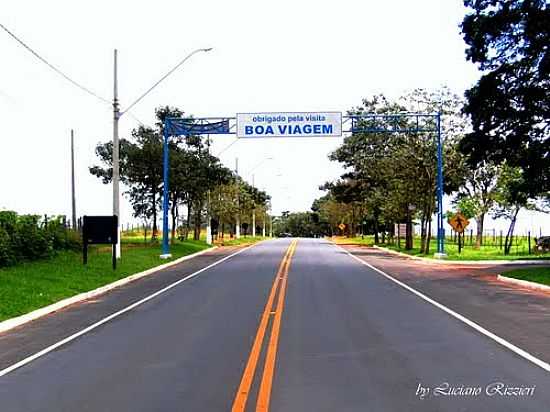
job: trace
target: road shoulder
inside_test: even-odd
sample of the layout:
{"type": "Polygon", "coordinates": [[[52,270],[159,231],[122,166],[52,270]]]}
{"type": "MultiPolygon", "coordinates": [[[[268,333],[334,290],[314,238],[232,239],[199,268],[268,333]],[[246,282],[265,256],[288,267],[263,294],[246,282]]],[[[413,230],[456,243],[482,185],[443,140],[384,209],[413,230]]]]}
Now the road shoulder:
{"type": "Polygon", "coordinates": [[[405,258],[376,249],[348,245],[343,247],[354,255],[431,298],[535,356],[547,362],[550,361],[550,331],[547,326],[550,313],[550,293],[531,290],[499,281],[497,276],[503,268],[482,262],[475,266],[448,265],[442,266],[405,258]]]}
{"type": "Polygon", "coordinates": [[[23,325],[40,318],[63,309],[69,306],[94,298],[124,285],[155,273],[201,255],[215,249],[215,247],[197,252],[154,267],[128,276],[97,288],[93,290],[85,292],[66,298],[54,303],[19,316],[0,322],[0,333],[6,332],[10,330],[23,325]]]}
{"type": "Polygon", "coordinates": [[[210,249],[206,252],[195,257],[174,263],[148,274],[116,287],[75,303],[4,332],[0,333],[0,370],[33,354],[108,316],[157,291],[219,260],[229,256],[243,247],[223,247],[215,249],[210,249]]]}

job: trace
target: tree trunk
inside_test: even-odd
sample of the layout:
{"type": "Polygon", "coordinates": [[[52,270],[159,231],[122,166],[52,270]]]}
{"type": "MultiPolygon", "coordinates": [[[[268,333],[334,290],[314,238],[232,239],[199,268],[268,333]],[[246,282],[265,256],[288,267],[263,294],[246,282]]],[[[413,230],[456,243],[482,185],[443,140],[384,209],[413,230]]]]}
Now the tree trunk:
{"type": "Polygon", "coordinates": [[[410,212],[408,208],[407,207],[406,228],[406,242],[405,249],[410,251],[413,247],[412,223],[412,217],[410,212]]]}
{"type": "Polygon", "coordinates": [[[378,220],[378,216],[375,215],[374,218],[374,232],[375,230],[374,236],[374,240],[375,244],[378,244],[379,242],[379,231],[378,220]]]}
{"type": "Polygon", "coordinates": [[[190,224],[192,213],[192,207],[190,199],[187,204],[187,216],[186,227],[185,231],[184,240],[187,241],[188,239],[189,234],[190,230],[190,224]]]}
{"type": "Polygon", "coordinates": [[[485,214],[481,214],[475,217],[477,227],[476,234],[476,241],[475,248],[479,250],[483,243],[483,236],[484,220],[485,214]]]}
{"type": "Polygon", "coordinates": [[[426,221],[428,220],[426,217],[428,214],[426,210],[425,209],[422,213],[422,217],[420,220],[420,253],[426,253],[426,227],[428,222],[426,221]]]}
{"type": "Polygon", "coordinates": [[[194,240],[200,240],[201,223],[201,219],[202,205],[198,204],[195,212],[194,229],[194,240]]]}
{"type": "Polygon", "coordinates": [[[431,208],[428,220],[427,233],[426,241],[425,254],[429,254],[430,252],[431,233],[432,227],[432,221],[431,216],[432,218],[431,208]]]}
{"type": "Polygon", "coordinates": [[[153,192],[152,197],[152,213],[153,211],[152,218],[152,233],[151,240],[153,241],[157,239],[157,218],[156,197],[156,192],[153,192]]]}
{"type": "Polygon", "coordinates": [[[147,241],[147,221],[145,221],[144,226],[144,243],[148,242],[147,241]]]}
{"type": "Polygon", "coordinates": [[[176,202],[177,197],[178,196],[174,195],[172,200],[171,211],[172,226],[171,231],[171,243],[174,243],[176,231],[177,219],[177,200],[176,202]]]}
{"type": "Polygon", "coordinates": [[[513,235],[518,213],[520,209],[519,207],[516,207],[512,218],[510,224],[506,237],[505,242],[505,247],[504,251],[505,255],[509,255],[510,253],[513,240],[513,235]]]}

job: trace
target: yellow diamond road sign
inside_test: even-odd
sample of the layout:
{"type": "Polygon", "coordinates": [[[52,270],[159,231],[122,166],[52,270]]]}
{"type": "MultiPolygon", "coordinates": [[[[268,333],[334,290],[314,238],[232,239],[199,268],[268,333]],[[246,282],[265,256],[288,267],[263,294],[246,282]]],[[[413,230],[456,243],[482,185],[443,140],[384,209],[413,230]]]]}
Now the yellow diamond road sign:
{"type": "Polygon", "coordinates": [[[453,228],[456,232],[461,233],[464,231],[469,224],[469,220],[463,215],[459,212],[458,212],[448,220],[448,222],[453,228]]]}
{"type": "Polygon", "coordinates": [[[339,229],[343,231],[346,227],[347,226],[343,223],[341,223],[341,225],[340,223],[338,227],[341,228],[339,229]]]}

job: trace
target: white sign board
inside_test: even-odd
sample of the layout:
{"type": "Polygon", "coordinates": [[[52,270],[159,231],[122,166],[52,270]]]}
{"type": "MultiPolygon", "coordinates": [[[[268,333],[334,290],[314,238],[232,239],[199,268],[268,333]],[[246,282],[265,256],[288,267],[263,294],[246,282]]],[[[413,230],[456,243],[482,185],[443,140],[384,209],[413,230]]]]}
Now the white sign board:
{"type": "Polygon", "coordinates": [[[401,238],[405,238],[406,236],[406,224],[394,224],[394,230],[395,236],[399,236],[401,238]]]}
{"type": "Polygon", "coordinates": [[[242,138],[290,137],[324,137],[328,136],[333,137],[338,137],[342,135],[342,112],[280,112],[278,113],[239,113],[236,115],[237,129],[237,137],[242,138]]]}

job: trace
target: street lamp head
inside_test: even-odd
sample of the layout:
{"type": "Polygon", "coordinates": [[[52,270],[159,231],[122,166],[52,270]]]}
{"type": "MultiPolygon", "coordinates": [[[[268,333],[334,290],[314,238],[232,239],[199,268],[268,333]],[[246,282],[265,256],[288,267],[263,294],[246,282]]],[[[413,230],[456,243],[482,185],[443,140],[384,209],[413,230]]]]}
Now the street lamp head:
{"type": "Polygon", "coordinates": [[[207,52],[211,51],[213,49],[211,46],[210,48],[206,48],[202,49],[202,51],[207,52]]]}

